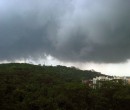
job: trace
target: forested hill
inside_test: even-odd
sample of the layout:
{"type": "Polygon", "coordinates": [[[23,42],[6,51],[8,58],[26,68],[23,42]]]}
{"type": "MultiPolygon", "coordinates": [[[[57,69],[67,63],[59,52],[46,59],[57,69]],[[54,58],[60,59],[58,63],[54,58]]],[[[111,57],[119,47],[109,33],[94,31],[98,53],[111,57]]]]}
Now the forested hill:
{"type": "Polygon", "coordinates": [[[45,66],[26,64],[10,63],[12,64],[0,64],[0,110],[130,110],[130,85],[125,85],[122,83],[107,82],[102,84],[101,88],[94,89],[86,85],[81,82],[82,79],[91,79],[102,74],[94,71],[90,71],[86,70],[87,71],[80,70],[74,67],[56,66],[57,67],[49,66],[45,66]]]}
{"type": "Polygon", "coordinates": [[[81,70],[77,68],[73,67],[59,66],[61,65],[55,66],[48,66],[42,65],[44,66],[38,65],[36,65],[21,63],[22,64],[18,63],[11,63],[7,64],[0,64],[0,74],[9,75],[21,75],[25,76],[32,75],[38,77],[36,76],[40,75],[45,78],[47,74],[47,77],[51,77],[52,79],[59,78],[60,78],[59,80],[69,81],[74,80],[72,81],[76,80],[74,81],[80,81],[84,79],[92,79],[94,77],[104,75],[100,73],[93,70],[81,70]]]}

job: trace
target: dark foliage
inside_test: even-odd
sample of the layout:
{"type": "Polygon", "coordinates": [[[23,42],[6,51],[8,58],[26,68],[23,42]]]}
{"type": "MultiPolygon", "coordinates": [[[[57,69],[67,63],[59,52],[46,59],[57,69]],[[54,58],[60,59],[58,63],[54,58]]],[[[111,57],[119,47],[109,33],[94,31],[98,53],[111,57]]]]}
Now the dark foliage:
{"type": "Polygon", "coordinates": [[[73,67],[69,67],[59,66],[55,67],[51,66],[41,66],[26,64],[19,64],[13,63],[11,64],[1,64],[0,67],[0,110],[129,110],[130,108],[129,106],[130,102],[130,86],[128,85],[123,85],[123,83],[105,82],[100,88],[94,89],[91,88],[81,83],[82,78],[83,79],[90,79],[96,76],[103,75],[99,73],[94,71],[83,71],[73,67]]]}

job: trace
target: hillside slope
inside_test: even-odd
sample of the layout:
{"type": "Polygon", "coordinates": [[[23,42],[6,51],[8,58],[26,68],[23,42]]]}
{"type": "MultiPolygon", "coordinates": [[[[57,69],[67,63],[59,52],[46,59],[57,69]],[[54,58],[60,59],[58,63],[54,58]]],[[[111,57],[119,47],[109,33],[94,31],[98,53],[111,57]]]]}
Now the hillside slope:
{"type": "Polygon", "coordinates": [[[77,81],[81,81],[83,79],[92,79],[94,77],[102,75],[101,73],[89,70],[80,70],[74,67],[68,67],[57,65],[59,66],[41,66],[37,65],[25,64],[13,63],[9,63],[11,64],[0,64],[0,74],[3,75],[1,74],[8,75],[21,75],[25,76],[32,75],[36,76],[40,75],[42,76],[47,75],[54,78],[57,77],[58,79],[58,77],[65,81],[65,80],[67,81],[71,81],[72,79],[72,81],[76,80],[77,81]]]}
{"type": "MultiPolygon", "coordinates": [[[[26,64],[10,63],[12,64],[0,64],[0,110],[84,110],[91,106],[94,102],[90,104],[89,100],[90,98],[87,94],[92,93],[90,88],[86,87],[86,85],[82,84],[81,81],[83,79],[90,79],[96,76],[103,75],[97,72],[91,71],[89,71],[85,70],[85,71],[72,67],[59,66],[55,67],[51,66],[40,66],[36,65],[26,64]]],[[[95,96],[91,98],[92,100],[95,96]]]]}

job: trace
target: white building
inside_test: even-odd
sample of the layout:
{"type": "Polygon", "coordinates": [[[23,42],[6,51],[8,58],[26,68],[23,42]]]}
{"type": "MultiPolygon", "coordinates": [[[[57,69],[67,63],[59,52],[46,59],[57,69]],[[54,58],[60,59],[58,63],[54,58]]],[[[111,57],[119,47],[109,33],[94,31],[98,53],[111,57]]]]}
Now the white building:
{"type": "Polygon", "coordinates": [[[109,78],[111,77],[102,76],[98,76],[100,77],[93,78],[92,83],[93,81],[93,88],[100,87],[101,87],[102,83],[105,81],[113,81],[118,83],[120,79],[121,80],[122,80],[124,84],[130,84],[130,78],[122,77],[116,76],[109,78]]]}

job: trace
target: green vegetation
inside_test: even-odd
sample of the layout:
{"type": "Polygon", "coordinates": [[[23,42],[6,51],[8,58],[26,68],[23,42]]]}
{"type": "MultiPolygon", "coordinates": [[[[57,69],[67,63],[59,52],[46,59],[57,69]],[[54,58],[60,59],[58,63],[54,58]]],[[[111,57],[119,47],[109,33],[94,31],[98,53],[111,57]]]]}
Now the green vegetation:
{"type": "Polygon", "coordinates": [[[48,66],[40,66],[28,64],[19,64],[13,63],[11,64],[1,64],[0,67],[0,110],[130,110],[129,103],[130,105],[130,86],[128,85],[123,85],[123,83],[105,82],[100,88],[94,89],[91,88],[81,83],[82,78],[83,79],[91,79],[94,77],[103,75],[99,73],[94,71],[83,71],[73,67],[57,66],[58,67],[48,66]]]}

